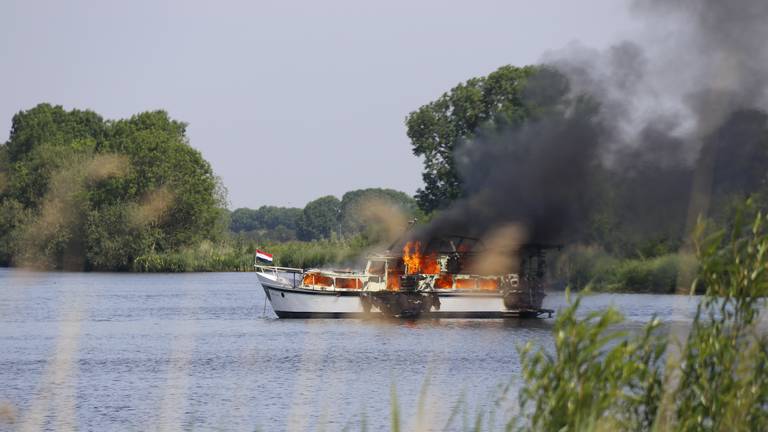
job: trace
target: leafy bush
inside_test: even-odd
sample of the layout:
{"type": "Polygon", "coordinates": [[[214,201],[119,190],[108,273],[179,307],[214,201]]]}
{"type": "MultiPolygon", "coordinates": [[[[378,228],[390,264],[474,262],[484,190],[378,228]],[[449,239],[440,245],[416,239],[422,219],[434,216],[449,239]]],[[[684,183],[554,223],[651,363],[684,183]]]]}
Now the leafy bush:
{"type": "Polygon", "coordinates": [[[597,291],[674,293],[679,286],[688,286],[697,264],[695,257],[683,254],[669,254],[647,259],[621,259],[613,257],[597,247],[578,246],[567,249],[558,257],[553,273],[553,277],[564,280],[567,285],[576,289],[590,288],[597,291]]]}
{"type": "Polygon", "coordinates": [[[665,347],[663,339],[655,332],[661,323],[655,318],[647,325],[641,335],[631,338],[625,333],[613,329],[624,318],[613,308],[600,312],[592,312],[580,319],[577,314],[581,298],[577,298],[569,307],[559,313],[553,331],[555,339],[555,357],[542,350],[534,352],[530,342],[523,348],[521,353],[525,384],[520,394],[520,401],[523,411],[531,413],[526,429],[548,431],[614,430],[619,429],[630,430],[647,429],[652,425],[658,409],[658,398],[661,386],[662,374],[659,365],[665,347]]]}
{"type": "Polygon", "coordinates": [[[578,290],[593,285],[600,285],[602,280],[611,268],[617,265],[618,260],[608,254],[601,248],[594,246],[581,246],[577,245],[566,249],[557,257],[553,271],[553,277],[557,279],[562,279],[566,285],[578,290]]]}
{"type": "Polygon", "coordinates": [[[555,343],[554,354],[528,345],[521,350],[525,383],[520,394],[520,408],[529,420],[517,425],[511,420],[507,427],[538,431],[628,430],[683,431],[745,431],[768,430],[768,333],[758,326],[759,313],[765,307],[765,297],[768,293],[768,218],[758,214],[748,230],[743,230],[744,222],[738,219],[729,233],[721,232],[705,237],[702,223],[697,233],[695,245],[700,264],[698,281],[706,288],[684,344],[679,349],[679,341],[660,332],[657,319],[652,320],[640,334],[628,335],[616,331],[615,326],[623,320],[614,309],[578,316],[579,298],[560,312],[554,327],[555,343]]]}
{"type": "Polygon", "coordinates": [[[66,111],[61,106],[41,105],[14,115],[9,141],[0,146],[0,211],[4,217],[0,225],[0,262],[46,268],[129,270],[135,258],[142,255],[168,253],[192,246],[202,241],[219,239],[226,228],[222,210],[225,200],[223,189],[207,161],[188,143],[185,124],[172,119],[163,111],[145,112],[123,120],[109,121],[90,111],[66,111]]]}

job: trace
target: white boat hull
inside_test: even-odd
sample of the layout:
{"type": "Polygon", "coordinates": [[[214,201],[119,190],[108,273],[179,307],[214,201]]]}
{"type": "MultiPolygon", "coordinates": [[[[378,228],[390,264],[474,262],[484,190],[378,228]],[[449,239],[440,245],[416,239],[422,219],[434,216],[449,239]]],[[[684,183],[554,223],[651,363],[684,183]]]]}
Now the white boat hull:
{"type": "MultiPolygon", "coordinates": [[[[358,290],[331,290],[325,291],[295,287],[290,281],[268,274],[258,272],[258,279],[276,315],[281,318],[353,318],[383,315],[383,312],[374,305],[370,305],[370,310],[366,312],[358,290]]],[[[505,308],[501,292],[469,292],[448,291],[437,292],[440,303],[439,309],[433,308],[430,312],[422,313],[420,317],[445,318],[499,318],[521,316],[532,316],[532,311],[512,311],[505,308]]]]}

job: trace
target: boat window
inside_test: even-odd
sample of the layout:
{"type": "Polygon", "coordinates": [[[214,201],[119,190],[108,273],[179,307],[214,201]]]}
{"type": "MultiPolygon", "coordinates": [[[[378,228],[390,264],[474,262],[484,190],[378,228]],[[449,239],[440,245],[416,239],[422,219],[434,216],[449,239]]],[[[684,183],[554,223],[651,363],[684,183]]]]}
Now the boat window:
{"type": "Polygon", "coordinates": [[[311,272],[304,275],[303,282],[305,285],[309,285],[329,287],[333,286],[333,278],[323,275],[318,272],[311,272]]]}
{"type": "Polygon", "coordinates": [[[457,279],[455,280],[456,288],[459,289],[475,289],[476,287],[476,279],[457,279]]]}
{"type": "Polygon", "coordinates": [[[373,275],[383,275],[385,270],[385,262],[383,261],[371,261],[369,264],[368,274],[369,273],[373,275]]]}
{"type": "Polygon", "coordinates": [[[434,288],[443,289],[453,289],[453,276],[449,274],[441,274],[435,281],[434,288]]]}
{"type": "Polygon", "coordinates": [[[357,278],[336,278],[336,288],[358,289],[363,287],[362,279],[357,278]]]}
{"type": "Polygon", "coordinates": [[[391,290],[396,291],[400,289],[400,278],[403,274],[403,272],[396,269],[390,269],[387,276],[387,281],[386,286],[387,290],[391,290]]]}
{"type": "Polygon", "coordinates": [[[495,279],[480,279],[479,281],[478,279],[479,289],[484,290],[498,290],[498,281],[495,279]]]}

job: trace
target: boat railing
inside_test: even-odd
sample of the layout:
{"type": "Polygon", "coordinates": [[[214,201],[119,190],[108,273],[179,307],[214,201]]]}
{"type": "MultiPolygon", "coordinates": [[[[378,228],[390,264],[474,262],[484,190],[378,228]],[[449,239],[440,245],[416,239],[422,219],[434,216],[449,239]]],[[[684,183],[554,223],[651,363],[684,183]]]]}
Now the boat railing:
{"type": "Polygon", "coordinates": [[[273,273],[276,279],[288,279],[282,277],[280,273],[287,273],[291,274],[292,284],[293,288],[297,288],[297,275],[303,275],[305,269],[286,267],[274,266],[262,265],[257,263],[253,265],[257,272],[273,273]]]}
{"type": "Polygon", "coordinates": [[[292,272],[293,273],[303,273],[305,269],[298,268],[284,267],[276,266],[272,266],[257,264],[253,265],[257,269],[266,269],[269,271],[292,272]]]}

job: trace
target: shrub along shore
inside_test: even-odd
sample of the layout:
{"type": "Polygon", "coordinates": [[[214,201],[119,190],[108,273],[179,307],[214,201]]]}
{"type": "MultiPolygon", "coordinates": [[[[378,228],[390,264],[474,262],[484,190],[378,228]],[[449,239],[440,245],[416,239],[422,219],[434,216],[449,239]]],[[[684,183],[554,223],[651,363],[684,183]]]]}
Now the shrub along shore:
{"type": "MultiPolygon", "coordinates": [[[[241,272],[254,271],[254,249],[261,249],[273,254],[275,258],[275,265],[287,267],[306,268],[338,265],[355,267],[363,259],[370,246],[361,236],[346,240],[330,240],[271,242],[260,244],[240,239],[216,242],[206,241],[194,246],[171,252],[146,254],[136,258],[131,269],[136,272],[241,272]]],[[[620,259],[592,247],[579,247],[566,250],[552,259],[548,277],[551,286],[555,289],[562,289],[567,286],[574,290],[588,289],[598,292],[631,292],[665,294],[676,293],[681,286],[688,287],[697,270],[697,260],[693,255],[679,254],[670,254],[649,258],[620,259]]]]}
{"type": "Polygon", "coordinates": [[[589,288],[594,291],[607,292],[673,293],[680,291],[681,286],[686,292],[697,271],[698,265],[696,257],[690,254],[675,253],[646,258],[616,258],[595,247],[573,247],[563,252],[553,262],[553,267],[550,271],[550,280],[563,287],[568,286],[575,290],[589,288]]]}
{"type": "Polygon", "coordinates": [[[328,240],[273,242],[258,245],[254,243],[239,241],[203,242],[198,245],[164,253],[153,253],[137,257],[131,270],[138,272],[241,272],[254,270],[254,253],[257,248],[267,251],[275,256],[274,265],[286,267],[304,268],[319,267],[326,265],[348,262],[356,258],[365,248],[365,243],[359,239],[350,240],[328,240]]]}

